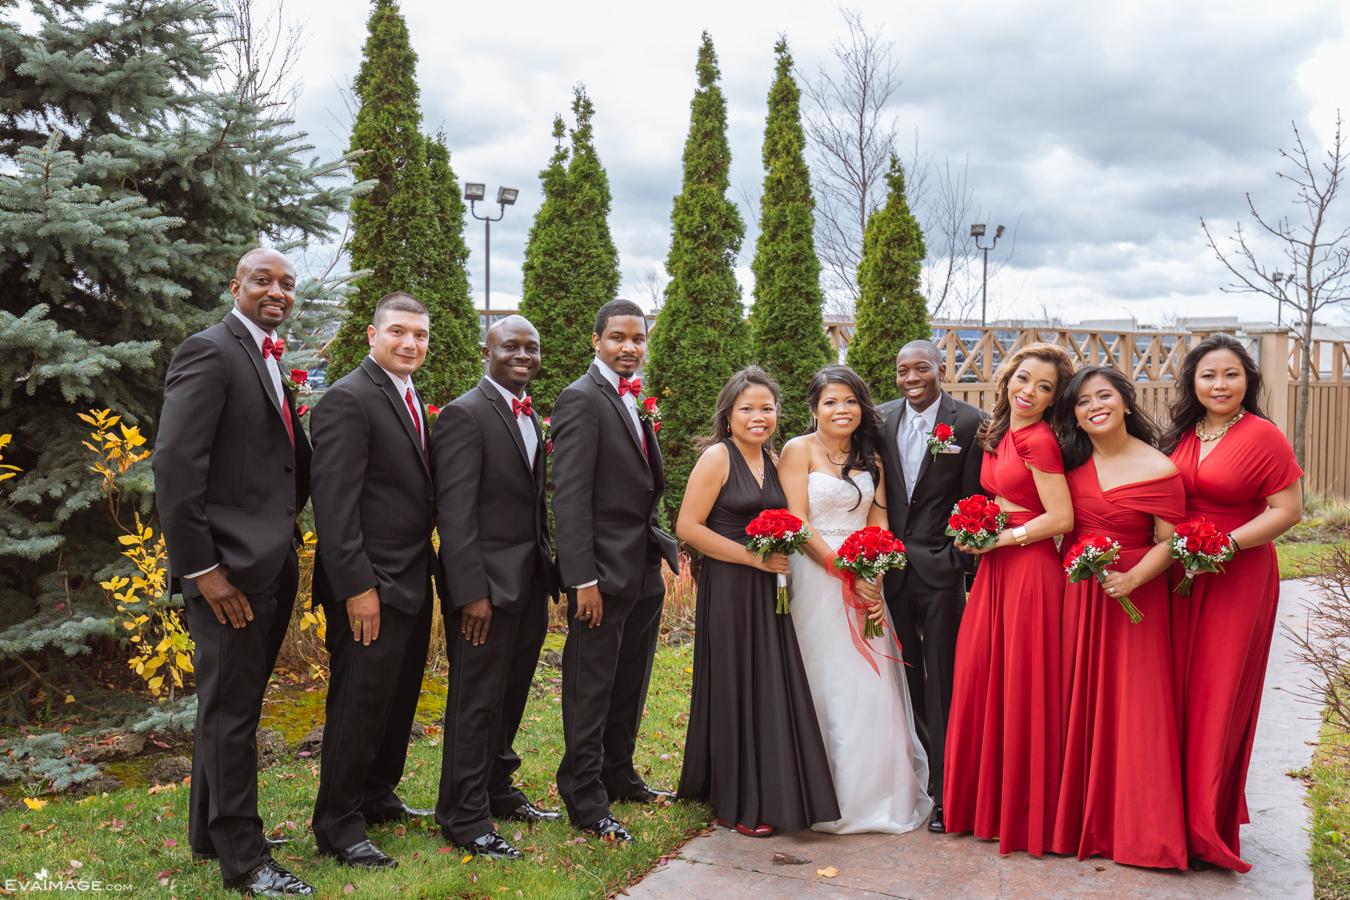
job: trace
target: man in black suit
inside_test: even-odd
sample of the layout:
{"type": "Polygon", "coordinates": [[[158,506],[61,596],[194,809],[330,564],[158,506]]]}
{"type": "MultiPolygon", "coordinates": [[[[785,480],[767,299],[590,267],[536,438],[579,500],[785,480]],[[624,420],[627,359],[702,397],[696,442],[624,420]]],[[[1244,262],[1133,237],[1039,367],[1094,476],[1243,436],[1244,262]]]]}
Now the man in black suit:
{"type": "Polygon", "coordinates": [[[956,641],[966,597],[966,573],[973,570],[972,558],[958,551],[945,529],[953,506],[962,498],[981,492],[980,475],[983,456],[975,438],[984,416],[978,408],[956,399],[940,388],[946,370],[937,347],[927,340],[907,343],[896,358],[897,386],[905,397],[880,406],[883,417],[880,450],[886,477],[886,500],[890,530],[905,543],[908,566],[885,574],[885,596],[901,646],[918,733],[928,754],[933,811],[928,829],[943,833],[942,798],[945,734],[952,693],[956,641]],[[948,448],[935,451],[928,442],[938,424],[948,425],[955,432],[948,448]]]}
{"type": "Polygon", "coordinates": [[[546,448],[538,418],[525,391],[540,366],[540,335],[527,319],[516,315],[495,322],[486,334],[487,376],[440,412],[431,445],[436,487],[437,528],[441,538],[439,582],[445,617],[449,669],[441,781],[436,817],[447,840],[472,854],[501,859],[516,859],[522,854],[494,831],[493,818],[532,822],[559,820],[561,814],[536,808],[511,779],[521,762],[511,747],[522,717],[547,628],[549,598],[559,593],[548,522],[546,448]]]}
{"type": "Polygon", "coordinates": [[[314,889],[273,862],[257,808],[256,732],[266,685],[290,619],[298,584],[297,515],[309,496],[310,449],[279,363],[285,344],[275,333],[294,307],[296,274],[286,256],[274,250],[254,250],[242,256],[229,287],[236,305],[223,321],[184,340],[167,371],[164,403],[152,463],[159,512],[174,580],[181,583],[189,629],[195,643],[194,666],[198,701],[190,804],[189,841],[198,859],[218,858],[225,886],[255,895],[314,894],[314,889]]]}
{"type": "Polygon", "coordinates": [[[563,656],[562,689],[565,753],[557,773],[558,788],[573,823],[591,833],[623,842],[632,838],[609,812],[611,800],[649,802],[670,797],[647,786],[633,767],[633,757],[657,642],[665,590],[659,563],[664,558],[674,571],[678,567],[676,541],[658,527],[658,503],[665,486],[662,461],[654,427],[639,414],[641,383],[635,376],[646,355],[646,316],[631,301],[614,300],[600,307],[592,338],[597,356],[589,370],[561,393],[552,411],[554,510],[561,580],[568,591],[570,625],[563,656]]]}
{"type": "Polygon", "coordinates": [[[388,820],[431,815],[431,810],[409,808],[395,793],[402,776],[431,636],[434,492],[427,452],[428,438],[425,410],[411,379],[426,357],[431,324],[426,309],[413,295],[396,291],[379,300],[367,331],[371,351],[359,367],[330,386],[312,412],[314,517],[318,541],[313,594],[325,610],[330,668],[319,787],[313,818],[317,851],[351,867],[384,868],[398,865],[367,839],[366,826],[388,820]]]}

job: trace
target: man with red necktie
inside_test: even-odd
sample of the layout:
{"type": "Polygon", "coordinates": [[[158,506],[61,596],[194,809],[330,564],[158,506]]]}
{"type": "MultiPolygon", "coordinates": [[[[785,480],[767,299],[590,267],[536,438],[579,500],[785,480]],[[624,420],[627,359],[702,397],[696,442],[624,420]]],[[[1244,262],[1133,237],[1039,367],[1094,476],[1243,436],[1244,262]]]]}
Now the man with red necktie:
{"type": "Polygon", "coordinates": [[[424,361],[431,336],[428,311],[411,293],[394,292],[379,300],[367,331],[371,351],[359,367],[330,386],[311,414],[314,455],[312,484],[317,546],[313,596],[325,608],[330,669],[319,787],[312,822],[317,851],[353,868],[390,868],[398,864],[367,839],[366,826],[392,820],[431,816],[432,810],[409,807],[396,793],[405,765],[409,735],[421,689],[432,625],[432,581],[435,559],[431,537],[435,499],[427,451],[429,437],[424,407],[411,378],[424,361]]]}
{"type": "Polygon", "coordinates": [[[517,859],[522,853],[494,831],[494,818],[534,823],[561,819],[560,813],[538,808],[511,780],[521,761],[512,749],[547,629],[548,600],[559,593],[546,509],[547,453],[538,417],[525,390],[541,365],[540,336],[528,320],[515,314],[493,323],[485,339],[486,377],[440,412],[431,442],[441,563],[438,575],[447,638],[448,676],[442,770],[436,816],[446,840],[473,855],[499,859],[517,859]]]}
{"type": "Polygon", "coordinates": [[[623,842],[632,838],[611,813],[611,801],[653,802],[671,796],[648,786],[634,768],[633,757],[657,641],[664,598],[661,559],[677,571],[676,541],[658,527],[658,504],[665,485],[662,459],[654,428],[639,415],[641,382],[636,376],[646,355],[647,322],[640,308],[628,300],[614,300],[599,309],[592,338],[597,357],[589,370],[560,394],[552,413],[554,501],[560,574],[569,598],[569,630],[563,656],[562,688],[565,752],[557,773],[557,784],[573,824],[592,834],[623,842]]]}
{"type": "Polygon", "coordinates": [[[298,513],[308,499],[311,452],[279,363],[285,344],[276,332],[295,304],[295,269],[280,251],[258,249],[242,256],[229,287],[236,304],[223,321],[185,339],[169,365],[152,467],[173,582],[181,585],[193,642],[197,704],[188,836],[197,860],[218,858],[225,886],[256,896],[312,895],[315,890],[273,861],[257,808],[256,733],[264,692],[289,622],[298,584],[298,513]]]}

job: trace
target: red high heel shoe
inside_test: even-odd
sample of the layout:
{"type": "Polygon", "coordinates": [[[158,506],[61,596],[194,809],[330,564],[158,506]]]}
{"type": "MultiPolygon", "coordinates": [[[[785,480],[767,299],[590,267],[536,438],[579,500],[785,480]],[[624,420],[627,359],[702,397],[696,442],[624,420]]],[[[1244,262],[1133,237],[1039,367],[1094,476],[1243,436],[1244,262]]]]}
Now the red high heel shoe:
{"type": "Polygon", "coordinates": [[[764,825],[760,825],[752,829],[740,824],[734,825],[717,816],[716,823],[720,826],[728,829],[732,829],[743,835],[751,837],[765,837],[771,835],[774,830],[771,826],[764,825]]]}

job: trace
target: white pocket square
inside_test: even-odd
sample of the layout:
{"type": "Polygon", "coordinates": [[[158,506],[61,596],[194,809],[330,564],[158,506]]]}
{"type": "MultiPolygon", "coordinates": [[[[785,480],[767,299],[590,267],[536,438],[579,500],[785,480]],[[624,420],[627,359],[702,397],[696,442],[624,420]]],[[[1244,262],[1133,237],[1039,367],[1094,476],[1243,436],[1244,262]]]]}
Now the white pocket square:
{"type": "Polygon", "coordinates": [[[963,448],[958,445],[951,445],[946,448],[938,451],[939,454],[960,454],[963,448]]]}

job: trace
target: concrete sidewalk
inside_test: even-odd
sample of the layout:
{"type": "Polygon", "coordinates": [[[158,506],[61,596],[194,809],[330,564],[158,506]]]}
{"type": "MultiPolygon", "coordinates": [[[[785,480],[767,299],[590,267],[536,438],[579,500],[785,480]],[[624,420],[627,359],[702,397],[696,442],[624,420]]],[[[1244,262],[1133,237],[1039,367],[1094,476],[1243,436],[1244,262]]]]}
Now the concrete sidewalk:
{"type": "MultiPolygon", "coordinates": [[[[1038,859],[1021,852],[1001,858],[996,843],[973,838],[933,835],[924,830],[900,836],[878,835],[829,836],[806,832],[753,840],[723,829],[687,843],[680,858],[659,868],[628,892],[636,900],[698,900],[794,898],[838,898],[893,897],[911,900],[975,900],[979,898],[1110,898],[1114,900],[1216,900],[1235,897],[1312,898],[1312,877],[1306,862],[1308,813],[1302,783],[1284,773],[1308,765],[1318,732],[1315,709],[1283,693],[1306,677],[1289,655],[1291,646],[1277,625],[1247,789],[1252,823],[1243,829],[1243,855],[1254,867],[1246,876],[1222,870],[1202,872],[1160,871],[1119,865],[1100,858],[1083,861],[1054,855],[1038,859]],[[832,865],[841,871],[836,878],[819,877],[816,871],[832,865]]],[[[1278,622],[1302,623],[1302,606],[1315,596],[1307,582],[1291,581],[1282,583],[1278,622]]]]}

